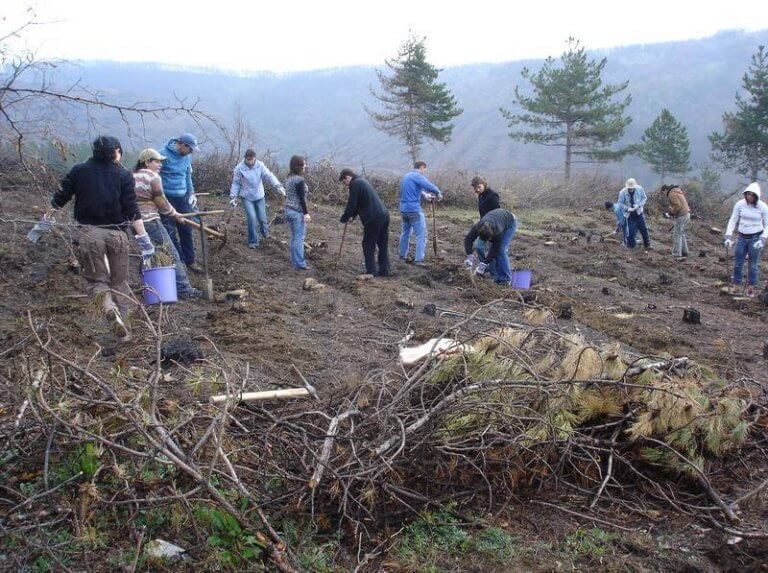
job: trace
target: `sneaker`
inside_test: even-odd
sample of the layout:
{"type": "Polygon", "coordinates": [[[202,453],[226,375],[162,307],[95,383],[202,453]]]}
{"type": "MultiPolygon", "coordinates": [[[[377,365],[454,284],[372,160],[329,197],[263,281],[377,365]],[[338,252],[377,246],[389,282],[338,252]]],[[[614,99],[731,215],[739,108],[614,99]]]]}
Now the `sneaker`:
{"type": "Polygon", "coordinates": [[[738,295],[742,292],[742,287],[743,286],[734,284],[729,287],[729,290],[731,294],[738,295]]]}
{"type": "Polygon", "coordinates": [[[204,274],[204,269],[198,264],[196,263],[186,264],[187,269],[192,272],[198,274],[204,274]]]}
{"type": "Polygon", "coordinates": [[[294,269],[304,271],[309,270],[309,267],[307,266],[294,266],[294,269]]]}
{"type": "Polygon", "coordinates": [[[248,247],[250,249],[257,249],[259,245],[257,244],[249,244],[248,247]]]}
{"type": "Polygon", "coordinates": [[[423,268],[427,268],[428,266],[425,262],[421,261],[415,261],[413,262],[414,266],[415,266],[423,268]]]}
{"type": "Polygon", "coordinates": [[[178,294],[178,298],[182,300],[188,300],[201,298],[203,296],[203,292],[199,289],[192,287],[178,294]]]}
{"type": "Polygon", "coordinates": [[[111,325],[115,333],[120,341],[129,341],[131,336],[129,330],[122,318],[118,310],[113,309],[107,312],[107,318],[111,325]]]}
{"type": "Polygon", "coordinates": [[[756,294],[753,286],[748,286],[745,292],[745,296],[748,298],[755,298],[756,294]]]}

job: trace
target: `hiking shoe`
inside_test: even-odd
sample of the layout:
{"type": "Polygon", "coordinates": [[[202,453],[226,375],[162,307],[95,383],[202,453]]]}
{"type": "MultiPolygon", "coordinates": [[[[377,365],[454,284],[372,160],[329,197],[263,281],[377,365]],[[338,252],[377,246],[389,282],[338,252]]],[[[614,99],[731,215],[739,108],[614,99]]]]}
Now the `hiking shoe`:
{"type": "Polygon", "coordinates": [[[111,325],[115,334],[117,335],[120,341],[128,341],[131,337],[130,332],[117,309],[112,309],[107,312],[107,318],[111,325]]]}
{"type": "Polygon", "coordinates": [[[423,268],[427,268],[428,266],[425,262],[421,261],[414,261],[413,264],[415,266],[423,268]]]}
{"type": "Polygon", "coordinates": [[[201,298],[203,296],[203,292],[199,289],[195,288],[191,288],[178,294],[178,298],[182,300],[189,300],[201,298]]]}
{"type": "Polygon", "coordinates": [[[257,249],[259,245],[257,244],[249,244],[248,247],[250,249],[257,249]]]}
{"type": "Polygon", "coordinates": [[[186,264],[187,269],[194,273],[199,274],[204,274],[204,270],[201,266],[196,263],[186,264]]]}
{"type": "Polygon", "coordinates": [[[745,296],[748,298],[755,298],[756,294],[753,286],[748,286],[745,292],[745,296]]]}

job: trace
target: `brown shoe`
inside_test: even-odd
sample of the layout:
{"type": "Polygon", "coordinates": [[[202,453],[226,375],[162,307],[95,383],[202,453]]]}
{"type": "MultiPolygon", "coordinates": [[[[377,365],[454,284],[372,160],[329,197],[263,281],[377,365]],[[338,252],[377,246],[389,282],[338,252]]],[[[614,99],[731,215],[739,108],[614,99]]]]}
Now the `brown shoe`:
{"type": "Polygon", "coordinates": [[[112,309],[107,312],[107,318],[119,340],[123,342],[130,340],[131,335],[129,330],[118,310],[112,309]]]}
{"type": "Polygon", "coordinates": [[[187,269],[192,272],[198,274],[204,274],[204,270],[201,266],[196,263],[186,264],[187,269]]]}

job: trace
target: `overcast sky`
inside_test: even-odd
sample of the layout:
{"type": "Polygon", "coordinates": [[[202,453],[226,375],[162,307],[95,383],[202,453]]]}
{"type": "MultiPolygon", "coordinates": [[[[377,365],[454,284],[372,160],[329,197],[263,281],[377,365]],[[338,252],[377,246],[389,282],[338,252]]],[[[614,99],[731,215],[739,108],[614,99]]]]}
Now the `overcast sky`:
{"type": "Polygon", "coordinates": [[[1,0],[0,14],[7,17],[0,25],[0,37],[6,32],[10,23],[20,22],[26,8],[33,6],[44,24],[27,31],[23,40],[43,58],[147,61],[245,71],[266,70],[280,72],[358,65],[380,65],[407,38],[409,31],[428,37],[428,58],[439,67],[481,62],[498,62],[560,55],[569,35],[576,36],[590,49],[704,37],[722,30],[738,29],[751,31],[768,28],[768,3],[764,0],[732,0],[725,2],[654,0],[618,2],[614,0],[546,1],[474,0],[465,2],[386,0],[377,1],[311,0],[237,2],[229,0],[206,1],[112,2],[108,0],[43,0],[35,1],[1,0]]]}

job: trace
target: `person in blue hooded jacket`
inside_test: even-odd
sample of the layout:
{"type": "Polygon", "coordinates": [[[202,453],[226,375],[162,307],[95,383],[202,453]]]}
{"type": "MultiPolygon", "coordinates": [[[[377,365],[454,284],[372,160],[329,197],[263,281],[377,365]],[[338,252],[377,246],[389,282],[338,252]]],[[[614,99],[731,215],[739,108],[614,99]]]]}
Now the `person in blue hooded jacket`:
{"type": "Polygon", "coordinates": [[[256,152],[252,149],[247,149],[244,155],[244,159],[234,168],[230,194],[230,205],[236,209],[238,202],[238,198],[242,199],[247,221],[248,247],[254,249],[259,246],[259,235],[257,231],[257,221],[259,226],[259,231],[264,238],[269,238],[269,228],[266,207],[265,192],[263,182],[265,181],[282,196],[286,197],[286,192],[283,186],[274,174],[268,169],[264,163],[256,159],[256,152]]]}
{"type": "MultiPolygon", "coordinates": [[[[195,136],[189,133],[185,133],[170,140],[160,152],[165,158],[160,173],[163,189],[167,199],[179,214],[190,213],[196,211],[197,201],[192,180],[192,160],[191,156],[198,148],[197,140],[195,136]]],[[[195,263],[195,253],[194,242],[191,228],[168,216],[161,216],[162,221],[174,245],[188,269],[197,273],[202,273],[203,269],[195,263]]]]}
{"type": "Polygon", "coordinates": [[[423,267],[427,241],[427,229],[426,218],[421,207],[422,198],[429,202],[442,199],[442,194],[439,188],[430,181],[424,174],[427,168],[426,162],[421,161],[414,162],[414,168],[402,178],[400,188],[400,196],[399,207],[402,219],[402,230],[399,245],[399,260],[407,260],[411,231],[416,235],[416,247],[414,259],[414,264],[423,267]]]}
{"type": "Polygon", "coordinates": [[[616,219],[616,225],[614,230],[610,235],[620,235],[621,242],[622,246],[626,246],[626,232],[627,222],[622,208],[620,204],[606,201],[604,205],[606,210],[613,211],[616,219]]]}

